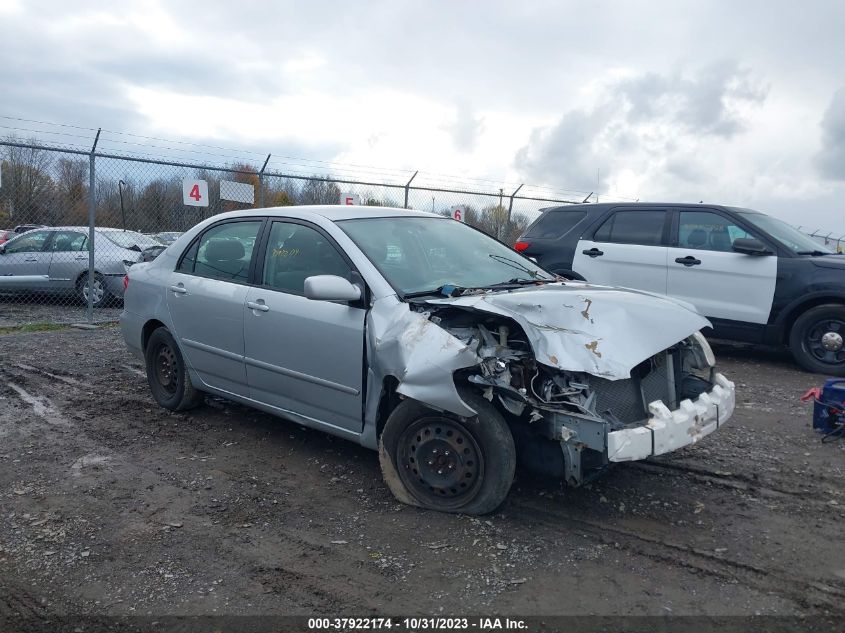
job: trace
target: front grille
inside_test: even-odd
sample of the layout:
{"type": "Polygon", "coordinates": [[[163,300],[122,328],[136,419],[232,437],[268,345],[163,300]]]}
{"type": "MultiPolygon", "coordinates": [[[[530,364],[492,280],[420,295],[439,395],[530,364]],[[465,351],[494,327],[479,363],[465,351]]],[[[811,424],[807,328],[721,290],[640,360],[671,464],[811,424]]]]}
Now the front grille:
{"type": "Polygon", "coordinates": [[[606,418],[614,418],[622,423],[629,424],[643,420],[648,416],[646,406],[656,400],[661,400],[669,407],[674,400],[669,392],[667,353],[663,352],[640,364],[632,372],[632,378],[613,381],[591,376],[589,382],[596,396],[595,412],[606,418]]]}

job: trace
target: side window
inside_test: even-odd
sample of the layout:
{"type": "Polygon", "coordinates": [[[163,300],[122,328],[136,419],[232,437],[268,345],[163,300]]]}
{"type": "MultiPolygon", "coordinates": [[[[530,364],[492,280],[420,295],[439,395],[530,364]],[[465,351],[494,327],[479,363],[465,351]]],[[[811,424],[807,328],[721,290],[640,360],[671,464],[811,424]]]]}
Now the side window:
{"type": "Polygon", "coordinates": [[[7,243],[5,251],[8,254],[34,252],[41,252],[51,231],[30,231],[22,236],[7,243]]]}
{"type": "Polygon", "coordinates": [[[728,252],[732,252],[732,244],[735,239],[753,237],[743,229],[735,224],[729,219],[715,213],[704,211],[681,211],[679,215],[678,246],[682,248],[728,252]]]}
{"type": "Polygon", "coordinates": [[[247,282],[252,252],[262,222],[257,220],[224,223],[208,229],[185,253],[177,270],[181,272],[193,273],[199,276],[228,281],[247,282]]]}
{"type": "Polygon", "coordinates": [[[54,252],[64,252],[87,251],[87,237],[85,234],[73,231],[60,231],[55,233],[52,241],[50,250],[54,252]]]}
{"type": "Polygon", "coordinates": [[[299,294],[304,293],[304,282],[306,278],[315,275],[335,275],[350,279],[350,267],[328,239],[315,229],[299,224],[284,222],[274,222],[270,232],[263,269],[263,285],[278,290],[299,294]]]}
{"type": "Polygon", "coordinates": [[[655,246],[661,246],[666,215],[666,211],[652,210],[633,210],[629,211],[620,211],[611,216],[594,234],[594,241],[655,246]]]}
{"type": "Polygon", "coordinates": [[[578,211],[556,210],[545,214],[526,232],[526,237],[539,238],[557,238],[567,233],[579,222],[586,216],[586,211],[578,211]]]}

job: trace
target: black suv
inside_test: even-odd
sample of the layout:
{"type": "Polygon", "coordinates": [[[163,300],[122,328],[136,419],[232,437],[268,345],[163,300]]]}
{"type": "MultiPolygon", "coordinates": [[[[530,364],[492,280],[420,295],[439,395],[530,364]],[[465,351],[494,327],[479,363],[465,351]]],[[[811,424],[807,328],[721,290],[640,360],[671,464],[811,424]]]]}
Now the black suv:
{"type": "Polygon", "coordinates": [[[752,343],[788,345],[796,361],[809,371],[845,376],[845,258],[781,221],[754,210],[716,205],[669,203],[607,203],[573,205],[546,209],[513,246],[549,270],[566,277],[599,284],[628,287],[664,294],[691,303],[714,324],[713,337],[752,343]]]}

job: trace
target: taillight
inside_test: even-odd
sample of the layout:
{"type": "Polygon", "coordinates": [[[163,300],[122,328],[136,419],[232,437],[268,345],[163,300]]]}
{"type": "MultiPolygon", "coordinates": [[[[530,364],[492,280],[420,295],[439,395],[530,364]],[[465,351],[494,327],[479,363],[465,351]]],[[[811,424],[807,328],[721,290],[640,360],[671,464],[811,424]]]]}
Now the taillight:
{"type": "Polygon", "coordinates": [[[127,289],[129,284],[129,278],[128,274],[123,276],[123,285],[124,293],[127,289]]]}
{"type": "Polygon", "coordinates": [[[529,242],[521,241],[517,241],[514,245],[514,249],[518,252],[522,252],[529,248],[530,244],[529,242]]]}

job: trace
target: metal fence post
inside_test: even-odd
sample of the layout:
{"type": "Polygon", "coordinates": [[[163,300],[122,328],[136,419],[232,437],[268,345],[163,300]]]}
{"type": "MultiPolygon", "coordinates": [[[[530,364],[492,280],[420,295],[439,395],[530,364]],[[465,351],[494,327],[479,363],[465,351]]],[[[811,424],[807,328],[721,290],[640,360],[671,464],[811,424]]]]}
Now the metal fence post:
{"type": "MultiPolygon", "coordinates": [[[[511,223],[512,210],[514,198],[515,196],[524,185],[524,183],[519,185],[519,187],[512,193],[510,197],[507,218],[507,226],[509,227],[511,223]]],[[[497,238],[501,238],[498,235],[497,238]]]]}
{"type": "Polygon", "coordinates": [[[258,185],[259,189],[258,196],[258,207],[262,209],[265,205],[264,196],[263,179],[265,170],[271,156],[269,153],[258,175],[258,185]]]}
{"type": "Polygon", "coordinates": [[[407,209],[408,207],[409,194],[409,190],[411,183],[414,179],[418,173],[418,170],[414,172],[414,173],[405,186],[404,197],[404,208],[407,209]]]}
{"type": "Polygon", "coordinates": [[[93,323],[94,319],[93,314],[93,288],[95,264],[95,257],[94,253],[95,241],[95,205],[96,201],[95,180],[95,153],[97,144],[101,130],[98,128],[95,138],[89,157],[89,199],[88,220],[89,236],[88,234],[89,252],[89,260],[88,273],[86,282],[88,287],[87,300],[87,319],[89,323],[93,323]]]}

